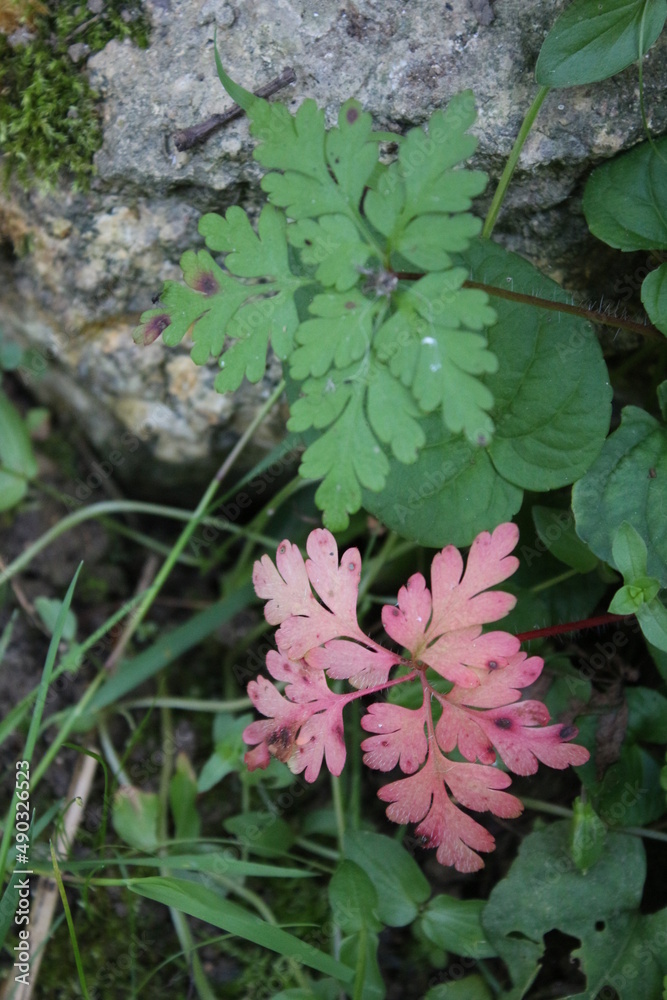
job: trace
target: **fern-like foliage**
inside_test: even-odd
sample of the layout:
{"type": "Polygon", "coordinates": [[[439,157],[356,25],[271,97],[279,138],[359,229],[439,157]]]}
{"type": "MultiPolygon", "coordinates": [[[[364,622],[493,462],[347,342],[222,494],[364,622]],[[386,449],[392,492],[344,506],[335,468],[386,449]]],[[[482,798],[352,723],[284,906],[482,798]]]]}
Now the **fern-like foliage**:
{"type": "Polygon", "coordinates": [[[168,345],[176,345],[191,331],[195,363],[220,359],[216,387],[221,392],[237,390],[244,377],[255,383],[264,376],[268,345],[284,363],[294,390],[289,429],[309,435],[300,471],[304,477],[323,480],[315,497],[329,529],[341,530],[362,503],[362,489],[382,491],[392,456],[401,463],[414,463],[426,440],[423,418],[439,412],[446,432],[464,435],[475,448],[491,443],[493,396],[481,378],[497,369],[497,358],[488,348],[484,330],[496,320],[484,293],[462,287],[468,272],[451,261],[480,232],[481,222],[469,212],[472,198],[484,189],[487,175],[460,166],[474,152],[476,141],[468,132],[475,116],[472,91],[454,97],[445,111],[437,110],[424,129],[416,128],[403,137],[373,131],[371,118],[354,99],[342,105],[336,127],[326,130],[323,110],[307,99],[293,116],[281,103],[270,103],[241,88],[226,75],[218,58],[218,72],[226,91],[247,113],[256,142],[255,158],[269,171],[261,182],[270,202],[261,210],[255,230],[246,213],[235,205],[224,216],[206,214],[199,227],[209,250],[224,259],[221,267],[206,250],[185,253],[181,261],[185,283],[167,282],[158,307],[143,314],[134,339],[147,344],[161,334],[168,345]],[[391,164],[379,162],[379,144],[389,138],[399,146],[391,164]],[[418,280],[401,280],[401,273],[428,272],[418,280]]]}

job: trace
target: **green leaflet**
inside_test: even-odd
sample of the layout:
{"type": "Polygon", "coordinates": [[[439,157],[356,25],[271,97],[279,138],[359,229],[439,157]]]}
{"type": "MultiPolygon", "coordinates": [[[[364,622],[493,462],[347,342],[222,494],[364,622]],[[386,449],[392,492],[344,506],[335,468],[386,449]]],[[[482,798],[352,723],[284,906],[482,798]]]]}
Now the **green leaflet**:
{"type": "MultiPolygon", "coordinates": [[[[466,546],[478,533],[512,517],[520,507],[523,489],[543,491],[570,484],[585,472],[601,450],[609,424],[611,392],[599,345],[588,324],[568,315],[498,298],[493,302],[498,321],[488,332],[489,347],[497,359],[497,369],[483,378],[494,399],[495,435],[486,448],[479,448],[446,430],[441,419],[430,418],[424,425],[427,440],[415,464],[405,467],[392,459],[385,491],[378,497],[364,493],[364,506],[390,527],[426,546],[440,547],[447,543],[466,546]]],[[[507,289],[509,276],[514,291],[565,301],[566,294],[523,259],[481,239],[473,244],[464,258],[474,280],[507,289]]],[[[404,351],[395,353],[403,370],[408,366],[404,351]]]]}
{"type": "Polygon", "coordinates": [[[536,66],[537,83],[553,87],[567,87],[600,81],[616,74],[637,60],[647,51],[660,35],[667,16],[667,2],[663,0],[574,0],[557,19],[543,44],[536,66]]]}

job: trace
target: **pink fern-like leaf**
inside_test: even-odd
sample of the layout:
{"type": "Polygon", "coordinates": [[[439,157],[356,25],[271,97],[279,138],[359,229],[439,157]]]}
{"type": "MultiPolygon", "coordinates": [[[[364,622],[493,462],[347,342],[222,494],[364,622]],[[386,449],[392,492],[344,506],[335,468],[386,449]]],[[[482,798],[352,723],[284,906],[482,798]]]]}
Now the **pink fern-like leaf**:
{"type": "Polygon", "coordinates": [[[547,707],[535,700],[520,701],[522,690],[539,678],[544,662],[519,651],[519,639],[504,631],[483,631],[483,626],[502,618],[516,604],[513,595],[491,589],[513,573],[519,562],[510,554],[519,537],[515,525],[502,524],[491,533],[483,532],[473,542],[465,569],[460,553],[450,545],[433,558],[430,591],[422,574],[414,574],[399,591],[397,605],[383,607],[382,619],[386,632],[405,653],[389,651],[362,633],[355,613],[362,562],[356,549],[347,549],[339,563],[337,546],[330,532],[318,529],[309,535],[305,563],[297,547],[284,540],[278,550],[275,566],[266,556],[256,564],[253,578],[258,595],[266,600],[266,620],[280,627],[275,635],[279,651],[266,656],[270,676],[284,684],[284,696],[262,677],[247,687],[253,704],[267,719],[249,724],[243,738],[254,748],[245,755],[249,768],[266,767],[273,755],[314,782],[324,761],[332,774],[340,774],[345,762],[342,710],[355,698],[419,679],[424,697],[419,710],[385,702],[370,703],[360,725],[369,734],[361,744],[366,766],[386,773],[397,768],[407,776],[391,782],[377,793],[387,804],[387,817],[399,823],[415,822],[423,845],[437,848],[437,860],[467,873],[483,866],[479,853],[494,849],[494,837],[460,807],[512,819],[521,813],[521,802],[505,790],[512,781],[507,773],[492,766],[499,756],[509,769],[524,776],[536,772],[539,762],[558,769],[586,762],[589,751],[570,742],[578,731],[571,725],[550,725],[547,707]],[[357,690],[339,695],[329,688],[328,680],[347,680],[357,690]],[[429,682],[429,670],[452,684],[447,692],[429,682]],[[391,681],[390,670],[399,663],[409,672],[391,681]],[[436,723],[431,712],[435,701],[442,709],[436,723]],[[457,749],[464,761],[449,758],[457,749]]]}

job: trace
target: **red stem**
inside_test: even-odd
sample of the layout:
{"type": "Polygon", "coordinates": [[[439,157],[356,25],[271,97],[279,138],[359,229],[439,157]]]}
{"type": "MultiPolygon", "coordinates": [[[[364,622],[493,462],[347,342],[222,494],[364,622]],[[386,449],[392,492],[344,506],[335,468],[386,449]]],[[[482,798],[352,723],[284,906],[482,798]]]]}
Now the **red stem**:
{"type": "Polygon", "coordinates": [[[612,622],[625,620],[628,616],[617,615],[610,613],[605,614],[579,621],[555,625],[529,631],[515,636],[522,642],[529,641],[533,639],[552,636],[596,627],[612,623],[612,622]]]}

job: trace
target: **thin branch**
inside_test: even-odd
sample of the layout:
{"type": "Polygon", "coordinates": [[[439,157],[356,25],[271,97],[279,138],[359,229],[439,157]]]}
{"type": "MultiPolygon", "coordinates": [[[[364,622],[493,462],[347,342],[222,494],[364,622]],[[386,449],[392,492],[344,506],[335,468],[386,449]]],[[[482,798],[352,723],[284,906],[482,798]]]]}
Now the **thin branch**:
{"type": "MultiPolygon", "coordinates": [[[[176,149],[183,152],[199,143],[207,140],[213,132],[237,118],[243,116],[244,112],[242,108],[235,104],[230,109],[222,113],[214,115],[199,124],[174,132],[172,136],[176,149]]],[[[255,97],[268,98],[286,86],[296,81],[294,70],[290,67],[286,67],[278,77],[254,91],[255,97]]]]}

